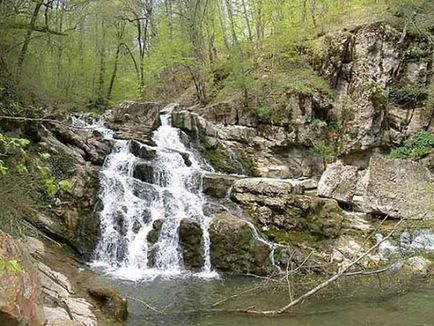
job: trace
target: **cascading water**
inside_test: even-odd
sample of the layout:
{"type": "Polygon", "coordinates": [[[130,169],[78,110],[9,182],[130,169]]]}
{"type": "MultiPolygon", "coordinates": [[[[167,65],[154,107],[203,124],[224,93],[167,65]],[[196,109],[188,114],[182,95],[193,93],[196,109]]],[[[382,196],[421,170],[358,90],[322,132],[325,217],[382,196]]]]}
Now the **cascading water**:
{"type": "Polygon", "coordinates": [[[131,141],[115,140],[112,152],[106,159],[100,177],[100,199],[104,209],[100,212],[101,224],[101,238],[96,251],[94,265],[104,267],[113,274],[122,278],[135,279],[165,275],[177,275],[185,273],[179,243],[178,229],[183,218],[193,219],[199,223],[202,231],[203,243],[202,253],[204,262],[201,274],[203,277],[216,275],[212,272],[209,252],[210,242],[208,230],[209,219],[203,212],[202,208],[205,202],[201,189],[201,168],[193,153],[181,142],[179,130],[171,126],[170,109],[161,115],[161,125],[154,133],[153,137],[156,147],[140,144],[141,149],[155,154],[149,163],[152,168],[151,184],[133,177],[135,168],[142,160],[131,153],[131,141]],[[151,246],[148,242],[148,235],[153,230],[154,221],[162,221],[157,242],[151,246]]]}
{"type": "MultiPolygon", "coordinates": [[[[107,156],[100,174],[100,198],[103,208],[100,213],[101,237],[95,252],[94,266],[103,268],[112,275],[130,280],[191,274],[185,270],[179,236],[179,227],[183,219],[195,220],[200,226],[202,233],[202,252],[203,264],[201,272],[194,274],[203,277],[213,277],[217,275],[211,268],[209,227],[210,219],[203,211],[206,201],[202,192],[202,177],[205,172],[213,171],[206,162],[202,162],[181,140],[180,130],[171,126],[171,112],[174,106],[168,105],[160,115],[161,125],[154,133],[152,139],[155,146],[150,146],[133,141],[113,139],[113,131],[104,127],[104,120],[73,118],[74,127],[97,131],[103,138],[112,140],[113,144],[112,152],[107,156]],[[154,232],[157,221],[160,225],[156,242],[149,241],[150,235],[154,232]],[[142,169],[141,175],[136,175],[138,168],[142,169]]],[[[254,237],[271,248],[270,258],[274,265],[274,250],[276,246],[260,237],[252,223],[248,222],[254,237]]]]}

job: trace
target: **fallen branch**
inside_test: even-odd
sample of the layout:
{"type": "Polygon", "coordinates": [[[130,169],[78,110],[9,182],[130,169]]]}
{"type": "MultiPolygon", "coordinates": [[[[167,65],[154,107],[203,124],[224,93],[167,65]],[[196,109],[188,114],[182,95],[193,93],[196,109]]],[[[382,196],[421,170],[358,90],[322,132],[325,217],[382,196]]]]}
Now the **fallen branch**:
{"type": "Polygon", "coordinates": [[[152,311],[159,314],[162,314],[162,312],[153,307],[147,303],[139,299],[132,297],[128,296],[127,299],[132,300],[138,302],[142,304],[147,308],[152,311]]]}
{"type": "Polygon", "coordinates": [[[25,121],[44,122],[58,124],[63,125],[70,128],[77,129],[93,129],[90,127],[84,127],[72,126],[72,125],[65,122],[53,119],[41,118],[18,117],[10,116],[0,116],[0,120],[4,119],[7,120],[25,121]]]}

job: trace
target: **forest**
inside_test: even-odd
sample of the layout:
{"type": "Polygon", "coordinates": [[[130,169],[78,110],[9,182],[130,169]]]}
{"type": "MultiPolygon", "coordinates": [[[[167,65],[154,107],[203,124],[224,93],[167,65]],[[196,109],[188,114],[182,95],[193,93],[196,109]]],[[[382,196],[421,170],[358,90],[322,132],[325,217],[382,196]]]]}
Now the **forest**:
{"type": "Polygon", "coordinates": [[[105,105],[127,99],[146,98],[150,100],[174,100],[193,84],[197,100],[203,104],[238,93],[248,102],[255,101],[255,92],[288,87],[304,87],[322,81],[311,78],[306,55],[306,42],[326,33],[353,25],[387,19],[397,24],[413,23],[408,25],[409,30],[424,32],[430,25],[433,4],[429,1],[373,0],[146,0],[49,0],[5,0],[0,2],[0,56],[4,86],[6,78],[19,85],[22,93],[42,100],[48,104],[78,108],[105,105]],[[298,70],[293,80],[283,75],[292,69],[298,70]]]}
{"type": "Polygon", "coordinates": [[[401,326],[432,325],[434,311],[434,0],[0,0],[0,326],[99,326],[226,325],[253,326],[345,325],[401,326]]]}

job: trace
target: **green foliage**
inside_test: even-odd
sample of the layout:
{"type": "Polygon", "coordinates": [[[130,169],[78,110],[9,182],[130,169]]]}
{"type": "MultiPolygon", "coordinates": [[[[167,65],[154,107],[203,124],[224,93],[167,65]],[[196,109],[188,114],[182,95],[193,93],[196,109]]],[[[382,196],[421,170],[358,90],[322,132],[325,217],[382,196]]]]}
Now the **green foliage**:
{"type": "Polygon", "coordinates": [[[390,158],[408,159],[417,160],[425,156],[430,153],[434,150],[434,134],[426,131],[422,131],[414,137],[408,143],[401,147],[399,147],[391,151],[389,155],[390,158]]]}
{"type": "Polygon", "coordinates": [[[9,137],[4,135],[0,133],[0,175],[6,174],[10,168],[14,168],[16,172],[21,173],[27,172],[26,162],[28,158],[26,151],[26,149],[30,143],[30,141],[26,139],[9,137]]]}
{"type": "Polygon", "coordinates": [[[321,158],[325,163],[329,163],[335,160],[337,155],[336,149],[334,145],[330,144],[320,143],[318,144],[314,144],[313,148],[311,150],[312,153],[317,156],[321,158]]]}
{"type": "Polygon", "coordinates": [[[51,169],[47,166],[43,166],[37,165],[41,182],[43,185],[46,193],[49,199],[55,198],[59,191],[71,192],[72,188],[72,184],[70,180],[58,180],[54,177],[52,175],[51,169]]]}
{"type": "Polygon", "coordinates": [[[406,107],[413,107],[418,104],[427,100],[430,96],[429,88],[424,85],[420,85],[413,83],[405,83],[402,85],[395,85],[390,88],[389,93],[389,97],[391,101],[399,105],[406,107]]]}
{"type": "Polygon", "coordinates": [[[0,258],[0,274],[7,270],[8,270],[14,273],[17,273],[21,271],[21,267],[18,261],[16,260],[5,260],[0,258]]]}

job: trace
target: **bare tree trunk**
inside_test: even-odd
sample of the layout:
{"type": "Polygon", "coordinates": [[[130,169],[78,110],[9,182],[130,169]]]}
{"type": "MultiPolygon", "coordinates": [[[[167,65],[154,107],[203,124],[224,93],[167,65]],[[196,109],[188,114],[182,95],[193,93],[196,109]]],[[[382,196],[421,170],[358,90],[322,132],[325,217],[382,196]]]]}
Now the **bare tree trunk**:
{"type": "Polygon", "coordinates": [[[28,30],[27,30],[24,41],[17,63],[17,77],[20,78],[25,57],[27,53],[29,44],[31,39],[32,31],[35,26],[36,21],[38,17],[38,15],[43,4],[43,1],[40,1],[36,3],[31,19],[28,30]]]}
{"type": "Polygon", "coordinates": [[[236,44],[238,43],[238,39],[236,34],[234,18],[233,10],[232,5],[232,0],[226,0],[226,8],[228,16],[230,22],[232,37],[233,43],[236,44]]]}
{"type": "Polygon", "coordinates": [[[119,44],[116,51],[114,65],[113,72],[111,77],[109,86],[107,94],[107,99],[110,100],[111,98],[113,88],[117,73],[118,68],[118,64],[120,53],[121,48],[122,44],[119,44]]]}
{"type": "Polygon", "coordinates": [[[242,4],[244,17],[246,21],[246,24],[248,32],[248,37],[250,41],[253,41],[252,31],[251,29],[251,25],[247,8],[245,0],[242,0],[242,4]]]}

